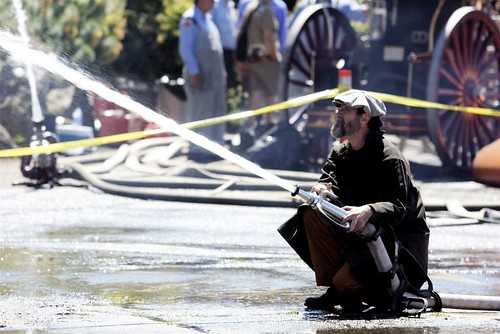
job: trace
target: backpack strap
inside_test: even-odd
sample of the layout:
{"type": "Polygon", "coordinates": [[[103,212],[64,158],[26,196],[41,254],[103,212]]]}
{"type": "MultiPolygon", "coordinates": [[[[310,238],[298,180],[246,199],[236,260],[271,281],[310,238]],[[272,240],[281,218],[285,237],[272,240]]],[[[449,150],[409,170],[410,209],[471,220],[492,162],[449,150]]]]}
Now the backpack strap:
{"type": "MultiPolygon", "coordinates": [[[[250,12],[246,15],[245,15],[239,31],[239,33],[243,32],[247,30],[250,23],[253,15],[260,7],[260,2],[255,8],[250,10],[250,12]]],[[[250,3],[249,7],[251,5],[250,3]]]]}

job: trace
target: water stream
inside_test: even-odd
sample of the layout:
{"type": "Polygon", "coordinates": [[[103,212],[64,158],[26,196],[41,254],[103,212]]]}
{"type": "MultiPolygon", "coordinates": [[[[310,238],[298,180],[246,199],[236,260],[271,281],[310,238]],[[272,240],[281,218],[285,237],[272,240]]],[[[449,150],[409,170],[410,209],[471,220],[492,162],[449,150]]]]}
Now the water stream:
{"type": "MultiPolygon", "coordinates": [[[[32,63],[28,61],[25,61],[25,69],[29,84],[32,104],[32,121],[35,123],[41,123],[44,119],[38,95],[36,80],[36,78],[32,67],[32,63]]],[[[30,43],[30,39],[28,33],[26,25],[26,17],[25,12],[22,5],[22,0],[13,0],[17,20],[18,24],[18,28],[22,43],[23,43],[28,47],[30,43]]]]}
{"type": "Polygon", "coordinates": [[[30,48],[28,44],[14,35],[8,32],[0,30],[0,46],[14,57],[20,61],[43,68],[49,72],[59,76],[70,82],[81,89],[92,92],[97,95],[125,109],[135,113],[147,121],[154,123],[167,130],[172,132],[189,141],[225,159],[278,186],[292,193],[297,188],[287,181],[264,169],[252,162],[230,151],[221,145],[199,134],[180,125],[173,120],[160,114],[125,95],[122,94],[112,89],[81,71],[75,69],[67,65],[61,60],[52,55],[30,48]]]}

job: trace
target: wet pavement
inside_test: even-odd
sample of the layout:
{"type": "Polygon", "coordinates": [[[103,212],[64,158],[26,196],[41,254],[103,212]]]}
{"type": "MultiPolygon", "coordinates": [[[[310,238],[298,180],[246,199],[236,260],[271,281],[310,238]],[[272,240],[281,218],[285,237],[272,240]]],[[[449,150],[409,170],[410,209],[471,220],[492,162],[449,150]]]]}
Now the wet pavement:
{"type": "MultiPolygon", "coordinates": [[[[262,185],[254,187],[256,204],[271,194],[283,193],[283,199],[277,200],[274,206],[213,204],[179,201],[134,198],[129,184],[130,197],[107,193],[92,185],[89,189],[71,186],[83,184],[78,180],[68,179],[65,186],[38,190],[23,186],[10,186],[12,180],[21,180],[17,160],[0,160],[0,331],[11,333],[268,333],[437,333],[500,333],[500,312],[446,309],[442,312],[424,314],[420,317],[360,319],[304,310],[303,301],[308,296],[322,293],[322,288],[315,288],[313,273],[297,257],[276,231],[277,227],[295,212],[288,193],[276,189],[260,190],[262,185]]],[[[422,167],[416,176],[424,198],[431,208],[430,276],[436,291],[442,293],[500,296],[500,247],[498,240],[500,224],[478,224],[475,220],[454,218],[442,212],[443,198],[456,199],[470,207],[498,203],[498,189],[447,176],[430,153],[411,154],[416,145],[405,149],[413,166],[422,167]]],[[[117,167],[100,174],[100,180],[124,177],[128,180],[166,177],[145,172],[144,167],[162,168],[160,164],[150,162],[150,155],[141,155],[139,161],[148,162],[140,171],[117,167]]],[[[242,190],[229,188],[231,198],[243,196],[242,190]]],[[[139,193],[144,185],[133,184],[139,193]]],[[[226,195],[216,194],[222,203],[226,195]]],[[[88,162],[86,169],[98,168],[88,162]]],[[[306,176],[298,181],[308,184],[306,176]]],[[[162,179],[166,184],[174,181],[162,179]]]]}

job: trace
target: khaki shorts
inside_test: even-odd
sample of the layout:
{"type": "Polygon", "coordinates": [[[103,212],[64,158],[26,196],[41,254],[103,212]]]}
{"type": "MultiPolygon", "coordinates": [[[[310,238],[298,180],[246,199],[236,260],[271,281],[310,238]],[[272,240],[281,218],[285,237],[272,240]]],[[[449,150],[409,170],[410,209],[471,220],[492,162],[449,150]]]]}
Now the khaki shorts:
{"type": "Polygon", "coordinates": [[[252,91],[261,90],[265,91],[266,95],[273,95],[277,94],[278,86],[278,80],[280,68],[280,63],[276,61],[272,60],[263,60],[259,62],[248,63],[247,70],[248,68],[249,90],[252,91]]]}

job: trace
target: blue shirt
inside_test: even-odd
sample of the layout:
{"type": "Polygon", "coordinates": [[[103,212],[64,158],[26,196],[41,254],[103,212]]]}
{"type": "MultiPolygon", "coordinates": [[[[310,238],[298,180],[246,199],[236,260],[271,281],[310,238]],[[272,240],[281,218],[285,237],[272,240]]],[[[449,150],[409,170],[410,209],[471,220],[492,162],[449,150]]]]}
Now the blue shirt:
{"type": "Polygon", "coordinates": [[[236,15],[234,6],[234,2],[231,0],[218,0],[215,4],[211,12],[213,20],[219,31],[221,39],[222,45],[225,49],[235,50],[237,28],[236,15]]]}
{"type": "Polygon", "coordinates": [[[209,13],[205,14],[195,6],[193,6],[184,13],[179,26],[180,33],[179,42],[179,52],[184,64],[191,75],[196,75],[200,74],[200,67],[196,55],[198,50],[197,49],[198,29],[203,29],[207,31],[214,29],[216,34],[219,34],[213,22],[209,13]]]}
{"type": "MultiPolygon", "coordinates": [[[[288,8],[286,4],[283,0],[273,0],[271,3],[271,7],[274,10],[279,27],[278,33],[280,45],[280,53],[284,56],[285,44],[286,42],[288,29],[287,24],[288,12],[288,8]]],[[[248,5],[252,0],[241,0],[238,5],[239,14],[238,17],[238,26],[240,28],[243,17],[245,10],[248,5]]]]}

